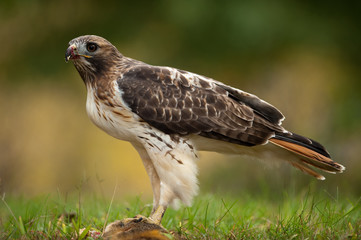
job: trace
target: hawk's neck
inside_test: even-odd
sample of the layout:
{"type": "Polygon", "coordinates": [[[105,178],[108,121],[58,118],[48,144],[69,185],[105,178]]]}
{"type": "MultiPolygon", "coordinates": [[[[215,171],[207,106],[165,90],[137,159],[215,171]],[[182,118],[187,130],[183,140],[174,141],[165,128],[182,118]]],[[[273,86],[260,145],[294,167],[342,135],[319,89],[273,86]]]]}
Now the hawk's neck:
{"type": "Polygon", "coordinates": [[[115,59],[106,64],[98,65],[94,64],[86,66],[82,64],[75,64],[75,68],[76,67],[80,75],[88,90],[89,90],[89,87],[93,88],[100,99],[104,98],[107,95],[112,93],[113,89],[113,84],[125,73],[135,66],[145,64],[143,62],[129,58],[121,56],[121,57],[115,59]]]}

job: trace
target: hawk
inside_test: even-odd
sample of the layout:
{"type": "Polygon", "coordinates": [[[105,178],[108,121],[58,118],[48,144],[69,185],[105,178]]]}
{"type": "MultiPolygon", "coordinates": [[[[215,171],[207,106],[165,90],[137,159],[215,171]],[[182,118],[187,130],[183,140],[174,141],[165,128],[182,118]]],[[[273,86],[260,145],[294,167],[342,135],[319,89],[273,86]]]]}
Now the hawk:
{"type": "Polygon", "coordinates": [[[153,193],[153,209],[149,218],[159,225],[168,206],[180,200],[186,205],[190,205],[193,197],[197,194],[198,188],[196,162],[198,158],[198,151],[211,151],[243,155],[253,158],[271,161],[278,159],[284,160],[300,170],[321,180],[326,179],[313,168],[317,168],[330,173],[342,172],[345,168],[332,160],[326,149],[318,142],[286,130],[281,124],[285,117],[278,109],[254,95],[224,84],[211,78],[170,67],[154,66],[124,56],[106,39],[93,35],[79,36],[70,41],[65,56],[66,61],[72,60],[87,88],[86,110],[88,115],[94,124],[113,137],[130,142],[139,153],[151,182],[153,193]]]}

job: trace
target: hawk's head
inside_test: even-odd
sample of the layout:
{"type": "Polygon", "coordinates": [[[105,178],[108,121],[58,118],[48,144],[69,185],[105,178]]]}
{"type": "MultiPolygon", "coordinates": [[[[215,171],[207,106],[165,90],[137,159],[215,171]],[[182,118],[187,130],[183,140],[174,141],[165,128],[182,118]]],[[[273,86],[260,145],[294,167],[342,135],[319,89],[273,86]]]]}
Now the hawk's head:
{"type": "Polygon", "coordinates": [[[122,56],[119,52],[110,42],[103,38],[98,36],[92,35],[84,35],[86,36],[81,36],[74,39],[69,42],[69,46],[66,52],[65,57],[66,62],[72,59],[76,68],[85,82],[89,77],[94,76],[98,76],[109,70],[122,56]]]}

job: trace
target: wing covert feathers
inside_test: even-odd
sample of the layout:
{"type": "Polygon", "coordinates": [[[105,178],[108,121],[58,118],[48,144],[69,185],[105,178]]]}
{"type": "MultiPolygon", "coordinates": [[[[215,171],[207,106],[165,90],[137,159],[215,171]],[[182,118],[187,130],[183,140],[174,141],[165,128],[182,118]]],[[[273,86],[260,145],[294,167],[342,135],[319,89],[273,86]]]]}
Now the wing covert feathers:
{"type": "Polygon", "coordinates": [[[276,133],[275,137],[270,139],[270,143],[271,142],[276,145],[300,155],[299,162],[290,162],[293,166],[310,175],[315,177],[320,180],[326,179],[321,175],[314,171],[311,167],[315,167],[329,173],[342,173],[345,167],[333,161],[328,153],[324,147],[319,143],[307,138],[301,136],[296,134],[288,133],[276,133]]]}
{"type": "Polygon", "coordinates": [[[279,125],[284,116],[274,107],[255,96],[227,86],[205,77],[173,68],[144,65],[136,65],[121,76],[117,82],[124,101],[131,110],[152,126],[168,134],[188,135],[193,134],[241,145],[250,146],[264,144],[277,132],[285,130],[279,125]]]}

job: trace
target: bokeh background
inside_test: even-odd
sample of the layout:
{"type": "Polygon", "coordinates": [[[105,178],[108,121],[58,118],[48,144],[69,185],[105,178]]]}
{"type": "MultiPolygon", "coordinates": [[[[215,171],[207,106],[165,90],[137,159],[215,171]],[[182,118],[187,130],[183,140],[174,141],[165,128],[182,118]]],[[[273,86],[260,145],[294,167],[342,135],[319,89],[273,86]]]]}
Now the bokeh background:
{"type": "Polygon", "coordinates": [[[215,154],[203,153],[199,163],[201,188],[203,192],[224,193],[240,196],[244,194],[266,194],[271,197],[302,191],[309,188],[349,197],[359,197],[361,193],[361,8],[360,2],[324,1],[238,1],[191,0],[179,1],[81,1],[1,0],[0,5],[0,187],[2,193],[30,196],[57,193],[67,194],[79,190],[109,197],[117,185],[116,197],[135,195],[150,198],[151,194],[150,184],[140,159],[130,144],[113,139],[94,126],[87,117],[85,109],[86,90],[72,64],[65,64],[64,55],[69,41],[78,36],[88,34],[100,35],[111,41],[124,55],[156,65],[168,65],[202,74],[255,94],[278,107],[286,116],[284,127],[318,140],[327,146],[333,158],[347,167],[347,171],[341,175],[326,175],[327,181],[317,181],[287,166],[271,167],[263,163],[215,154]]]}

